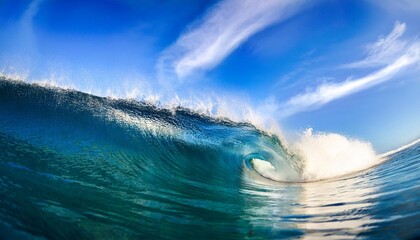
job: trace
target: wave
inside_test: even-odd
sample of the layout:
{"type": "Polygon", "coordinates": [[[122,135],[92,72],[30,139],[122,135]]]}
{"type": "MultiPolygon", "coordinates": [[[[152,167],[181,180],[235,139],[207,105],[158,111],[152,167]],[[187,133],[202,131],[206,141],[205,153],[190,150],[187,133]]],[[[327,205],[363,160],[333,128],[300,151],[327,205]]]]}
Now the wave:
{"type": "MultiPolygon", "coordinates": [[[[182,157],[186,157],[177,145],[172,149],[165,149],[169,140],[175,145],[180,144],[187,148],[205,150],[203,154],[213,155],[217,153],[223,159],[233,158],[232,162],[244,162],[244,166],[264,177],[279,182],[308,182],[337,177],[369,168],[382,162],[384,158],[375,153],[370,143],[330,133],[313,133],[312,129],[306,130],[297,141],[289,143],[277,134],[267,131],[246,122],[234,122],[225,117],[216,118],[181,107],[163,108],[147,102],[99,97],[72,90],[14,81],[3,77],[0,81],[1,101],[3,114],[1,128],[2,132],[33,142],[35,138],[38,143],[59,149],[64,142],[56,136],[59,131],[69,132],[76,128],[79,135],[73,136],[72,141],[79,141],[79,138],[97,138],[111,146],[130,145],[132,151],[138,147],[138,142],[166,142],[147,151],[164,152],[175,151],[182,157]],[[50,134],[39,136],[39,131],[54,132],[50,134]],[[25,114],[25,119],[18,119],[21,114],[25,114]],[[121,140],[116,143],[108,138],[121,140]],[[97,130],[85,131],[90,127],[97,130]],[[48,128],[53,124],[56,128],[48,128]],[[132,143],[121,143],[125,141],[132,143]]],[[[148,159],[150,163],[156,159],[148,159]]]]}
{"type": "Polygon", "coordinates": [[[387,235],[410,239],[418,237],[418,176],[420,149],[420,142],[384,157],[375,155],[369,143],[335,134],[306,132],[297,141],[286,143],[276,135],[260,129],[249,123],[232,121],[226,118],[213,118],[182,107],[166,109],[146,102],[99,97],[76,91],[0,79],[0,239],[30,239],[37,238],[60,239],[101,239],[106,238],[149,239],[225,239],[320,238],[324,237],[339,238],[367,237],[376,238],[387,235]],[[385,161],[385,163],[363,172],[354,172],[385,161]]]}

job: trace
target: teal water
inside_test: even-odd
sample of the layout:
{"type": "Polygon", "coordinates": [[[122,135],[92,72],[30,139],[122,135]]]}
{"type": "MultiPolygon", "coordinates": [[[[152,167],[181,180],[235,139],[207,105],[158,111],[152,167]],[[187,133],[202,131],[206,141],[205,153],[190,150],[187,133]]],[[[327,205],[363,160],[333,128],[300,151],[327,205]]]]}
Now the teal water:
{"type": "Polygon", "coordinates": [[[305,183],[293,182],[302,172],[303,167],[299,157],[287,150],[278,137],[262,132],[250,124],[233,122],[227,119],[213,119],[182,108],[165,110],[146,103],[97,97],[80,92],[44,87],[4,79],[0,80],[0,239],[237,239],[332,238],[415,239],[420,237],[420,142],[388,156],[388,160],[372,168],[337,178],[305,183]],[[285,178],[284,183],[267,179],[255,171],[251,162],[255,157],[272,163],[285,178]]]}

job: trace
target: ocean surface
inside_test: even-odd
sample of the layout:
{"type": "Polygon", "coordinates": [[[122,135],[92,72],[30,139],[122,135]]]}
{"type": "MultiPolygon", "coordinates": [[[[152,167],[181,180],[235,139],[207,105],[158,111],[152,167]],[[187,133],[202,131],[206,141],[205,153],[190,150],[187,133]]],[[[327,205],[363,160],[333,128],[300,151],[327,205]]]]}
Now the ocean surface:
{"type": "MultiPolygon", "coordinates": [[[[371,153],[362,142],[351,142],[360,154],[345,158],[342,163],[305,161],[305,156],[317,150],[317,145],[306,146],[301,153],[293,152],[281,138],[263,131],[248,123],[238,123],[225,119],[208,117],[183,108],[165,109],[143,102],[98,97],[75,91],[41,86],[0,78],[0,239],[290,239],[351,239],[356,238],[379,239],[420,239],[420,141],[393,152],[375,157],[368,167],[358,160],[371,153]]],[[[337,135],[330,138],[349,144],[337,135]]],[[[337,148],[332,144],[326,143],[322,148],[337,148]]]]}

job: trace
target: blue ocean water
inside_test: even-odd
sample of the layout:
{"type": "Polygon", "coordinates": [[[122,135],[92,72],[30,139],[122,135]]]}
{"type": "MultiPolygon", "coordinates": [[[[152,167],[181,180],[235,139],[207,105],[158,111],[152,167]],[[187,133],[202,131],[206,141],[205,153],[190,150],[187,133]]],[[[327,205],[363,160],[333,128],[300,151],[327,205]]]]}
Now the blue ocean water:
{"type": "Polygon", "coordinates": [[[278,137],[264,132],[247,123],[236,123],[226,119],[215,119],[195,113],[187,109],[161,109],[147,103],[98,97],[75,91],[37,86],[1,78],[0,83],[0,239],[287,239],[292,238],[325,239],[367,238],[378,239],[415,239],[420,237],[420,141],[388,155],[387,160],[374,167],[339,177],[310,182],[292,181],[301,175],[304,167],[298,156],[290,152],[278,137]],[[253,159],[265,160],[284,176],[284,181],[274,181],[256,170],[253,159]]]}

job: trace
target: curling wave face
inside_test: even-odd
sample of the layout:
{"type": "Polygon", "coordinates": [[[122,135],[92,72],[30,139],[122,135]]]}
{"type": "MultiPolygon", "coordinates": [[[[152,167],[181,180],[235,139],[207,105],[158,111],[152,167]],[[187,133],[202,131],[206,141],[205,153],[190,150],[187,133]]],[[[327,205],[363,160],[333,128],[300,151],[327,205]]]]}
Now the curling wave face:
{"type": "Polygon", "coordinates": [[[332,134],[313,134],[309,131],[287,148],[277,136],[268,134],[247,123],[236,123],[226,119],[216,119],[197,114],[187,109],[160,109],[146,103],[97,97],[80,92],[44,87],[2,79],[0,85],[0,238],[50,238],[54,239],[73,238],[181,238],[185,239],[314,237],[327,236],[334,238],[361,236],[376,236],[390,230],[388,225],[400,226],[403,231],[392,233],[399,237],[418,237],[419,214],[415,204],[419,199],[418,176],[420,145],[416,144],[386,157],[389,161],[368,170],[344,177],[310,183],[300,183],[340,176],[374,166],[385,159],[377,157],[368,143],[332,134]],[[330,151],[332,141],[335,145],[330,151]]]}

